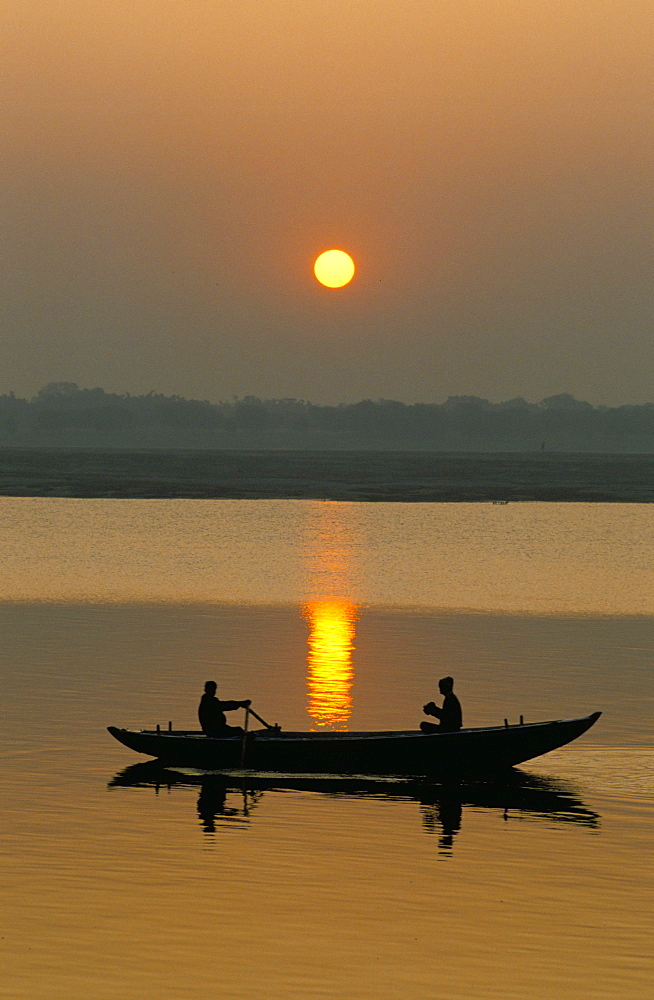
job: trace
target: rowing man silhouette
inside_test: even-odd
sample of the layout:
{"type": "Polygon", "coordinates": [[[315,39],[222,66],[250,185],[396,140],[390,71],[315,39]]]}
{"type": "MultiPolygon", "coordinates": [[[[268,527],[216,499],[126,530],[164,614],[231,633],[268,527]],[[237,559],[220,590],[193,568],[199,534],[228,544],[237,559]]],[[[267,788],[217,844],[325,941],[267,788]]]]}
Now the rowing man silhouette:
{"type": "Polygon", "coordinates": [[[224,712],[248,707],[252,704],[250,699],[239,701],[221,701],[216,696],[217,684],[213,681],[207,681],[204,686],[204,691],[198,709],[198,716],[203,733],[208,736],[235,736],[243,733],[243,728],[228,726],[224,712]]]}

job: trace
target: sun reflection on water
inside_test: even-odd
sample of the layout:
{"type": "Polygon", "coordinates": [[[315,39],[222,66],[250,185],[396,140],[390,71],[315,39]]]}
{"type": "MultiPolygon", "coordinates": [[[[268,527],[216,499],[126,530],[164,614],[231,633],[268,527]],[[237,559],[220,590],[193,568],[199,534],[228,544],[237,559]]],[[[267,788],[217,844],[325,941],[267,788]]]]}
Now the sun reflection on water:
{"type": "Polygon", "coordinates": [[[354,676],[353,652],[355,648],[355,633],[359,607],[355,600],[358,590],[360,539],[358,529],[359,509],[356,504],[336,504],[328,502],[315,502],[308,508],[310,516],[306,524],[305,543],[305,595],[302,607],[302,614],[309,627],[307,657],[307,712],[311,730],[346,731],[353,711],[352,691],[354,676]]]}
{"type": "Polygon", "coordinates": [[[351,693],[353,678],[352,652],[354,648],[355,626],[357,615],[357,605],[340,599],[321,599],[306,603],[303,608],[303,614],[309,625],[307,668],[308,712],[313,724],[311,729],[347,730],[352,710],[352,697],[351,693]]]}

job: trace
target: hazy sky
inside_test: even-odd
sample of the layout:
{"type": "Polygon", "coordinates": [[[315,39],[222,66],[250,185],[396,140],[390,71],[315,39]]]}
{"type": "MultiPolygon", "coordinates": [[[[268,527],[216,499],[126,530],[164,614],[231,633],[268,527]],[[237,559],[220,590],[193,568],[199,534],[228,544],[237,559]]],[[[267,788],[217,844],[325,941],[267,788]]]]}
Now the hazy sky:
{"type": "Polygon", "coordinates": [[[433,402],[458,394],[537,400],[564,391],[597,404],[654,401],[653,297],[654,195],[654,2],[643,0],[0,0],[3,274],[0,391],[30,396],[48,381],[65,380],[118,392],[157,392],[218,400],[249,394],[336,403],[378,397],[433,402]],[[343,290],[324,290],[312,275],[313,258],[334,245],[350,252],[358,263],[355,280],[343,290]]]}

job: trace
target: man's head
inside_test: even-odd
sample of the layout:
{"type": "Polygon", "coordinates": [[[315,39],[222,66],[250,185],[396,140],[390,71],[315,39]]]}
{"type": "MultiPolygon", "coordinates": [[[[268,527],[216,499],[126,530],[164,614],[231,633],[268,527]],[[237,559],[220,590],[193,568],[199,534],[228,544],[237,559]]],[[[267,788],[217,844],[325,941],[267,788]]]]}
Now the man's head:
{"type": "Polygon", "coordinates": [[[207,681],[204,686],[204,690],[206,694],[212,696],[216,695],[217,685],[215,681],[207,681]]]}
{"type": "Polygon", "coordinates": [[[441,694],[446,695],[452,692],[454,682],[452,677],[448,676],[440,679],[438,684],[441,694]]]}

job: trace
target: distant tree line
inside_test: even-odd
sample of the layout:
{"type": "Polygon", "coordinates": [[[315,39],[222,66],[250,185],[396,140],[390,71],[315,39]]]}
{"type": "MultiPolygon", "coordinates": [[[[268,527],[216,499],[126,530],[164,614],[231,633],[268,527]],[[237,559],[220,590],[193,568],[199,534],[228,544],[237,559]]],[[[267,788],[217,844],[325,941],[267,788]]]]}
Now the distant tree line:
{"type": "Polygon", "coordinates": [[[654,404],[595,407],[564,392],[533,404],[520,397],[499,403],[473,396],[451,396],[443,403],[406,403],[382,399],[333,406],[316,404],[291,398],[266,400],[252,396],[216,403],[154,393],[139,396],[106,393],[102,388],[80,389],[75,383],[59,382],[47,384],[32,400],[18,398],[12,393],[0,396],[0,446],[11,446],[258,449],[344,449],[463,451],[527,451],[654,452],[654,404]]]}

